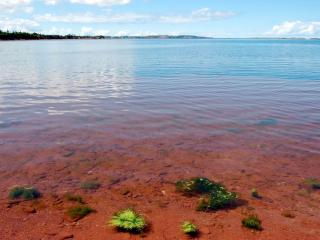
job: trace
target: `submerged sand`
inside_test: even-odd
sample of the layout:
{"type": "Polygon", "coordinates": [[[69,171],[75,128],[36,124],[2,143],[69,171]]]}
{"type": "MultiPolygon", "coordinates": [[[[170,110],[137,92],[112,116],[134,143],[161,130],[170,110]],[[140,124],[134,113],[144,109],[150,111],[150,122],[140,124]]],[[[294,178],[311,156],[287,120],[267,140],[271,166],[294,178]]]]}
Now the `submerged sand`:
{"type": "Polygon", "coordinates": [[[0,212],[1,240],[22,239],[69,239],[89,240],[154,239],[186,239],[180,228],[181,221],[190,220],[200,228],[201,233],[198,239],[248,240],[252,239],[271,240],[281,239],[300,240],[318,240],[320,235],[320,191],[309,191],[302,183],[306,178],[319,176],[320,162],[319,153],[305,148],[305,144],[270,136],[252,136],[249,128],[218,135],[197,136],[187,133],[183,135],[170,135],[159,137],[126,137],[103,128],[95,130],[88,128],[64,131],[56,129],[34,133],[20,131],[1,134],[0,185],[1,197],[0,212]],[[213,212],[196,212],[198,199],[184,196],[176,192],[174,184],[178,179],[196,176],[203,176],[222,183],[229,189],[238,193],[242,203],[235,208],[213,212]],[[114,212],[127,207],[134,208],[146,217],[150,224],[149,231],[142,235],[132,235],[115,231],[107,223],[114,212]],[[68,220],[65,213],[72,203],[66,201],[62,196],[67,192],[80,194],[84,200],[97,211],[76,222],[68,220]],[[40,199],[16,204],[8,204],[8,191],[11,186],[25,184],[36,186],[43,195],[40,199]],[[241,221],[247,214],[257,214],[262,221],[263,231],[259,232],[247,230],[241,226],[241,221]],[[87,191],[81,189],[81,183],[90,180],[98,180],[101,184],[100,189],[87,191]],[[256,188],[263,198],[257,200],[251,196],[251,188],[256,188]],[[291,217],[283,216],[285,212],[290,212],[291,217]]]}

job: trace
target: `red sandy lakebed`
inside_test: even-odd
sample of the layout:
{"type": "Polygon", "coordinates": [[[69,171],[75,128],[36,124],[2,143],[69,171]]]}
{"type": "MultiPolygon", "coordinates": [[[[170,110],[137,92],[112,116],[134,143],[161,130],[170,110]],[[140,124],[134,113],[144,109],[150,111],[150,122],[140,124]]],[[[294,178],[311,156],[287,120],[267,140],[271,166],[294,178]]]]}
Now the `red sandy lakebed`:
{"type": "Polygon", "coordinates": [[[35,134],[8,133],[1,136],[5,141],[1,146],[1,169],[0,174],[1,204],[0,213],[1,239],[93,239],[188,239],[182,232],[180,226],[183,221],[190,220],[200,228],[199,239],[222,239],[226,240],[257,239],[300,239],[313,240],[320,239],[320,206],[320,192],[307,190],[303,184],[304,179],[313,176],[318,176],[320,167],[319,154],[304,150],[299,143],[271,137],[257,137],[253,139],[247,135],[231,132],[227,134],[202,137],[189,135],[137,138],[125,138],[102,129],[94,131],[89,129],[63,131],[57,130],[39,132],[35,134]],[[235,208],[213,212],[199,212],[195,210],[198,202],[198,198],[184,196],[176,191],[174,184],[178,179],[203,176],[222,183],[230,190],[237,192],[243,203],[235,208]],[[119,233],[107,224],[114,212],[128,207],[134,208],[148,220],[150,227],[144,235],[131,235],[127,233],[119,233]],[[81,195],[87,204],[94,208],[95,212],[78,221],[70,221],[65,214],[70,204],[63,197],[66,192],[81,195]],[[24,184],[36,186],[43,195],[39,200],[10,204],[7,197],[10,187],[24,184]],[[252,231],[241,227],[241,221],[247,214],[257,214],[262,221],[263,231],[252,231]],[[97,180],[102,186],[96,190],[82,190],[81,183],[89,180],[97,180]],[[257,200],[251,196],[251,188],[256,188],[263,198],[257,200]],[[285,212],[290,212],[290,217],[283,216],[285,212]]]}

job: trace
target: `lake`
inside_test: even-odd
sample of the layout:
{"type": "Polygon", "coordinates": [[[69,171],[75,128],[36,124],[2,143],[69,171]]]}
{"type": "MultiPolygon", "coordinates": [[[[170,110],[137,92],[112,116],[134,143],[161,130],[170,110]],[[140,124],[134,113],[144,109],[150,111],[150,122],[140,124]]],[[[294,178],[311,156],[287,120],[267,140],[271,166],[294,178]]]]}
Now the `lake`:
{"type": "Polygon", "coordinates": [[[319,194],[304,189],[303,180],[319,177],[320,157],[320,40],[224,39],[207,39],[203,40],[88,40],[16,41],[0,42],[0,193],[4,202],[10,186],[26,184],[35,186],[44,194],[39,206],[35,202],[36,214],[28,215],[28,221],[18,222],[26,230],[20,233],[14,231],[18,217],[25,219],[22,211],[16,205],[9,210],[0,203],[0,225],[5,227],[7,239],[47,239],[48,233],[66,223],[62,217],[68,204],[61,200],[66,192],[79,193],[97,211],[78,225],[64,225],[63,230],[69,229],[79,239],[87,239],[88,233],[95,234],[96,239],[128,239],[104,226],[107,218],[119,209],[129,206],[135,206],[155,223],[147,239],[161,239],[165,231],[167,239],[177,239],[177,224],[186,219],[192,219],[196,222],[211,223],[203,233],[225,239],[306,239],[315,240],[319,238],[319,194]],[[197,176],[203,176],[222,183],[230,189],[238,193],[242,201],[237,208],[217,213],[201,213],[194,211],[198,199],[184,197],[176,193],[173,183],[177,180],[197,176]],[[259,214],[267,231],[252,235],[241,228],[241,215],[255,211],[259,214]],[[93,191],[83,191],[80,186],[84,182],[93,179],[101,184],[100,189],[93,191]],[[259,201],[250,196],[251,188],[257,188],[262,197],[259,201]],[[294,211],[295,220],[283,219],[284,211],[294,211]]]}
{"type": "Polygon", "coordinates": [[[320,40],[240,40],[219,39],[215,40],[121,40],[57,41],[34,41],[0,42],[0,64],[1,68],[0,83],[0,133],[35,131],[50,129],[60,130],[73,128],[112,129],[115,133],[125,137],[155,137],[165,135],[179,135],[194,134],[202,136],[213,134],[222,135],[231,131],[245,135],[244,129],[250,129],[247,134],[258,135],[274,135],[296,141],[303,140],[303,146],[296,146],[319,152],[319,145],[315,144],[320,138],[320,40]],[[267,124],[262,123],[269,120],[267,124]]]}

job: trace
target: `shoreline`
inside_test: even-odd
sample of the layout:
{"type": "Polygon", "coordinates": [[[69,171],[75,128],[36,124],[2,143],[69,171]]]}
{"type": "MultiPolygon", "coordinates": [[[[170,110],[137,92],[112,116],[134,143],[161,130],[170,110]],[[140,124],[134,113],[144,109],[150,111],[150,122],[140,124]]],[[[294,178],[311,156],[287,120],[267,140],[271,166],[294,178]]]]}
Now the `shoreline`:
{"type": "Polygon", "coordinates": [[[189,40],[215,40],[213,39],[220,40],[218,39],[225,40],[284,40],[320,40],[320,38],[314,38],[292,37],[281,37],[277,38],[271,37],[258,37],[236,38],[238,37],[231,38],[209,37],[205,36],[189,35],[160,35],[138,36],[82,36],[70,34],[71,35],[49,35],[37,33],[21,32],[6,32],[0,30],[0,41],[7,41],[30,40],[135,40],[140,39],[153,40],[151,39],[160,40],[174,39],[189,40]]]}

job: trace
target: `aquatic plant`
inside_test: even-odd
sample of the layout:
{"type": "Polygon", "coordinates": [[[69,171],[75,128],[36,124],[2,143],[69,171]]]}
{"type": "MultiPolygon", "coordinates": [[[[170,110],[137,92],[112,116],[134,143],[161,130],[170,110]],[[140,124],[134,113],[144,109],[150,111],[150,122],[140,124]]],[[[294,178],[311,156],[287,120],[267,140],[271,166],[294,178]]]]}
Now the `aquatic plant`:
{"type": "Polygon", "coordinates": [[[266,118],[268,119],[263,119],[258,122],[257,125],[262,127],[269,126],[274,126],[278,124],[278,121],[276,119],[272,118],[266,118]]]}
{"type": "Polygon", "coordinates": [[[110,225],[117,228],[118,230],[133,233],[141,233],[147,226],[146,219],[145,221],[144,217],[135,212],[134,210],[130,209],[125,209],[127,210],[120,211],[116,213],[113,215],[111,220],[110,221],[110,225]]]}
{"type": "Polygon", "coordinates": [[[257,215],[251,215],[247,217],[242,220],[242,225],[247,228],[260,231],[262,230],[261,221],[258,217],[257,215]]]}
{"type": "Polygon", "coordinates": [[[199,194],[208,193],[214,189],[218,184],[213,182],[206,178],[201,177],[197,177],[197,178],[186,179],[177,181],[176,183],[176,187],[177,191],[182,192],[185,194],[199,194]]]}
{"type": "Polygon", "coordinates": [[[305,180],[305,184],[306,184],[313,189],[320,189],[320,180],[319,180],[315,178],[309,178],[305,180]]]}
{"type": "Polygon", "coordinates": [[[262,198],[258,192],[257,189],[253,188],[251,191],[251,196],[255,198],[260,199],[262,198]]]}
{"type": "Polygon", "coordinates": [[[198,232],[198,228],[192,223],[188,221],[186,221],[182,223],[181,227],[183,232],[188,235],[193,236],[197,235],[199,231],[198,232]]]}
{"type": "Polygon", "coordinates": [[[99,188],[100,188],[101,184],[96,180],[88,180],[90,181],[86,181],[81,184],[81,188],[87,190],[95,190],[99,188]]]}
{"type": "Polygon", "coordinates": [[[177,191],[181,192],[187,195],[203,195],[200,199],[199,206],[198,204],[197,210],[201,211],[214,210],[225,208],[232,205],[236,200],[238,198],[236,193],[228,191],[224,186],[219,183],[214,182],[206,178],[202,177],[198,177],[196,178],[187,179],[176,181],[176,187],[177,191]]]}
{"type": "Polygon", "coordinates": [[[197,210],[200,211],[217,210],[229,207],[235,203],[238,198],[237,194],[234,192],[230,192],[223,186],[222,185],[215,187],[210,193],[210,194],[201,198],[200,199],[199,206],[198,204],[197,210]]]}
{"type": "Polygon", "coordinates": [[[83,218],[94,211],[92,208],[87,205],[78,205],[74,207],[71,207],[67,212],[68,216],[73,220],[79,220],[83,218]]]}
{"type": "Polygon", "coordinates": [[[84,204],[85,203],[83,199],[80,195],[75,195],[70,193],[66,193],[64,196],[64,197],[66,200],[71,201],[77,202],[81,204],[84,204]]]}
{"type": "Polygon", "coordinates": [[[9,193],[9,198],[13,200],[16,199],[32,200],[40,197],[41,195],[39,191],[36,188],[27,186],[16,186],[12,188],[9,193]]]}

